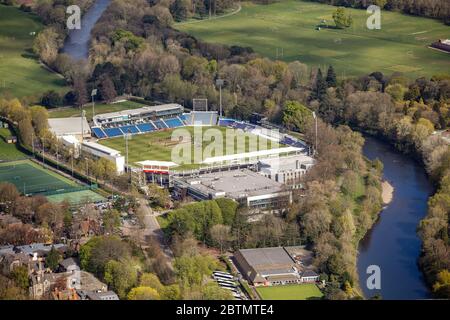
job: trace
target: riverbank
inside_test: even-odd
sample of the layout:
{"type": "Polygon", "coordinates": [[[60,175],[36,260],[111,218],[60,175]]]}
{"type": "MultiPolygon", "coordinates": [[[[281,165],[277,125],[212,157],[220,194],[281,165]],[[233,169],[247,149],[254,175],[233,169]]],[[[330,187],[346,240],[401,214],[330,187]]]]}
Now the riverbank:
{"type": "Polygon", "coordinates": [[[392,202],[393,198],[394,188],[388,181],[384,180],[382,183],[382,200],[384,205],[387,205],[392,202]]]}

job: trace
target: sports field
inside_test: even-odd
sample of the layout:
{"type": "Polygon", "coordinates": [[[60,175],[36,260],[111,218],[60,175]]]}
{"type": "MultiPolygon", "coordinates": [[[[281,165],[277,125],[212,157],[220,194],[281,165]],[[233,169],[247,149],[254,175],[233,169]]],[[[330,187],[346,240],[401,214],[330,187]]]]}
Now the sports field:
{"type": "Polygon", "coordinates": [[[323,294],[315,284],[301,284],[299,285],[283,285],[268,287],[257,287],[256,290],[260,296],[264,300],[304,300],[322,298],[323,294]]]}
{"type": "Polygon", "coordinates": [[[16,144],[9,144],[6,142],[6,138],[11,135],[11,131],[8,129],[4,128],[0,128],[0,163],[4,161],[9,161],[21,159],[25,158],[25,156],[22,152],[17,149],[16,144]]]}
{"type": "Polygon", "coordinates": [[[46,169],[29,160],[10,162],[0,164],[0,182],[9,182],[15,185],[21,194],[33,194],[46,192],[48,191],[68,189],[79,186],[76,183],[64,177],[46,169]]]}
{"type": "MultiPolygon", "coordinates": [[[[195,148],[199,152],[200,146],[196,146],[194,142],[194,127],[182,127],[182,128],[156,132],[148,134],[134,135],[129,142],[129,160],[130,164],[140,161],[148,160],[165,161],[172,161],[172,150],[176,145],[180,146],[177,141],[173,142],[171,140],[172,134],[174,130],[187,130],[191,138],[191,142],[188,142],[191,148],[191,154],[193,158],[195,148]]],[[[218,127],[195,127],[205,137],[205,133],[210,132],[209,129],[214,129],[219,130],[223,139],[223,152],[235,150],[229,154],[246,152],[255,150],[249,148],[249,139],[245,139],[245,148],[240,147],[238,148],[236,139],[227,139],[226,132],[227,128],[218,127]]],[[[126,155],[125,139],[122,137],[98,141],[101,144],[110,147],[121,152],[122,155],[126,155]]],[[[258,144],[254,149],[263,150],[278,147],[276,144],[264,138],[258,137],[258,144]]],[[[176,169],[189,169],[198,168],[198,164],[193,163],[191,164],[184,164],[176,169]]],[[[202,160],[210,156],[218,156],[214,151],[207,155],[206,151],[203,155],[202,160]]],[[[214,142],[205,142],[201,145],[203,151],[214,142]]]]}
{"type": "Polygon", "coordinates": [[[47,198],[50,202],[57,203],[64,201],[68,201],[70,204],[74,205],[91,202],[102,201],[106,199],[97,193],[91,190],[82,190],[84,191],[79,191],[59,194],[47,196],[47,198]]]}
{"type": "Polygon", "coordinates": [[[303,1],[283,0],[269,5],[260,5],[244,3],[240,12],[234,15],[209,21],[207,20],[194,23],[180,23],[175,27],[208,42],[251,47],[257,52],[267,57],[289,61],[298,60],[310,66],[320,66],[324,68],[330,64],[334,66],[339,77],[361,75],[376,71],[390,74],[396,71],[401,72],[408,77],[431,76],[437,74],[450,74],[450,54],[441,52],[427,48],[429,44],[437,40],[450,38],[450,28],[439,21],[425,18],[409,16],[394,12],[382,11],[381,30],[368,30],[365,23],[369,16],[365,10],[345,9],[352,15],[354,22],[353,26],[344,30],[323,27],[320,31],[315,28],[325,19],[329,25],[335,25],[331,15],[337,8],[333,6],[303,1]]]}
{"type": "MultiPolygon", "coordinates": [[[[112,104],[95,104],[95,113],[98,114],[121,111],[124,110],[140,108],[146,105],[137,102],[131,101],[125,101],[112,104]]],[[[80,117],[80,110],[77,108],[62,108],[64,109],[49,110],[49,118],[57,118],[76,117],[80,117]]],[[[86,112],[86,116],[88,120],[92,120],[92,106],[85,106],[84,109],[86,112]]]]}
{"type": "Polygon", "coordinates": [[[51,90],[62,91],[66,89],[64,79],[57,75],[48,71],[41,66],[32,51],[34,36],[29,33],[41,31],[42,25],[36,16],[31,14],[22,12],[18,8],[11,6],[0,5],[0,95],[8,93],[15,97],[39,95],[46,91],[51,90]]]}

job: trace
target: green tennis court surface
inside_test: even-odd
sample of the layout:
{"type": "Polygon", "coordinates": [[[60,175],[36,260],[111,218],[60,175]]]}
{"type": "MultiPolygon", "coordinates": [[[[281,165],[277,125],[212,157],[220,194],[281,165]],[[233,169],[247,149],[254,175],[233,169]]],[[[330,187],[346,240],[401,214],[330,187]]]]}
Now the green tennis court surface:
{"type": "Polygon", "coordinates": [[[15,185],[21,194],[36,194],[51,191],[69,189],[78,186],[76,183],[64,177],[46,169],[28,160],[11,162],[0,164],[0,182],[9,182],[15,185]]]}
{"type": "Polygon", "coordinates": [[[75,205],[80,204],[106,200],[105,199],[105,198],[95,192],[91,190],[84,190],[82,191],[72,192],[59,194],[48,196],[47,197],[47,198],[50,202],[57,203],[67,200],[71,205],[75,205]]]}

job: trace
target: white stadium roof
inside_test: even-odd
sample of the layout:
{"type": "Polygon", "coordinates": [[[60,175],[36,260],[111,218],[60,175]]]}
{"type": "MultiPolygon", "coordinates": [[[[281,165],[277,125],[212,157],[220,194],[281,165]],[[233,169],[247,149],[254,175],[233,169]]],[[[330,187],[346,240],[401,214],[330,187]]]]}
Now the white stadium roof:
{"type": "Polygon", "coordinates": [[[300,152],[304,150],[296,147],[283,147],[285,148],[280,148],[265,150],[236,154],[222,156],[206,158],[203,162],[204,164],[208,164],[225,162],[237,160],[241,160],[249,158],[258,158],[285,153],[300,152]]]}

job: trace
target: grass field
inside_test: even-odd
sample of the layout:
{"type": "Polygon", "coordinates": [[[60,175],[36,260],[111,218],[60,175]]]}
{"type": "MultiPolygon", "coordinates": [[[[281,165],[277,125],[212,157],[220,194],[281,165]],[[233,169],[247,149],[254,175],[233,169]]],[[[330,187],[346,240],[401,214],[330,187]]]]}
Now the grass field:
{"type": "Polygon", "coordinates": [[[61,91],[65,90],[65,81],[57,75],[48,71],[41,66],[32,52],[32,48],[34,36],[30,35],[31,32],[37,32],[42,29],[42,25],[36,16],[21,11],[15,7],[0,5],[0,95],[9,93],[11,96],[18,97],[39,95],[46,91],[51,90],[61,91]]]}
{"type": "Polygon", "coordinates": [[[76,183],[64,177],[46,169],[29,160],[25,160],[21,161],[11,162],[0,164],[0,182],[9,182],[15,185],[19,191],[24,194],[31,194],[40,193],[51,190],[60,190],[78,186],[76,183]]]}
{"type": "MultiPolygon", "coordinates": [[[[132,101],[123,101],[125,102],[120,102],[112,104],[95,104],[95,113],[98,114],[120,111],[130,109],[134,109],[142,107],[146,105],[136,102],[132,101]]],[[[77,108],[61,108],[63,109],[49,110],[49,118],[57,118],[76,117],[80,116],[80,110],[77,108]]],[[[88,120],[91,120],[93,115],[92,110],[92,106],[85,106],[84,108],[86,112],[86,116],[88,120]]]]}
{"type": "Polygon", "coordinates": [[[82,190],[84,191],[79,191],[67,193],[53,195],[47,196],[47,198],[50,202],[57,203],[67,200],[70,204],[75,205],[77,204],[89,202],[93,202],[105,200],[106,199],[97,193],[91,190],[82,190]]]}
{"type": "Polygon", "coordinates": [[[25,158],[25,156],[22,152],[17,149],[16,144],[10,144],[6,143],[6,138],[11,135],[11,131],[8,129],[4,128],[0,128],[0,163],[4,161],[9,161],[21,159],[25,158]]]}
{"type": "MultiPolygon", "coordinates": [[[[135,135],[129,141],[129,160],[130,164],[135,162],[147,160],[166,161],[172,161],[172,150],[176,143],[171,141],[171,136],[174,129],[170,130],[154,132],[149,134],[135,135]]],[[[213,128],[221,131],[223,139],[223,153],[227,150],[231,150],[234,143],[234,153],[238,152],[237,142],[232,140],[228,140],[225,133],[227,128],[221,127],[197,127],[204,135],[207,130],[213,128]]],[[[100,141],[99,143],[112,148],[121,152],[122,156],[126,154],[125,141],[123,137],[119,137],[100,141]]],[[[260,143],[258,150],[270,149],[278,146],[263,138],[259,138],[258,143],[260,143]]],[[[176,169],[191,169],[198,168],[199,164],[184,164],[176,169]]],[[[194,134],[194,127],[185,127],[180,128],[188,131],[192,139],[194,134]]],[[[249,141],[247,138],[245,144],[245,149],[239,149],[241,151],[249,151],[249,141]]],[[[213,142],[203,142],[203,150],[211,144],[213,142]]],[[[194,154],[195,143],[191,143],[191,154],[194,154]]],[[[213,151],[209,156],[216,156],[213,151]]],[[[207,157],[205,154],[202,159],[207,157]]]]}
{"type": "Polygon", "coordinates": [[[437,39],[450,37],[450,27],[436,20],[404,15],[393,12],[383,11],[381,30],[368,30],[365,23],[369,16],[365,10],[347,9],[354,19],[354,23],[351,28],[344,30],[325,28],[319,31],[314,29],[325,18],[330,25],[334,25],[332,14],[336,7],[327,5],[302,1],[284,0],[280,2],[268,5],[259,5],[244,3],[241,11],[234,15],[209,21],[205,20],[197,23],[182,23],[175,26],[177,28],[209,42],[231,45],[249,46],[262,55],[275,59],[278,51],[278,58],[287,61],[298,60],[311,66],[323,66],[333,65],[340,77],[360,75],[378,71],[390,74],[396,71],[404,73],[407,77],[431,76],[435,74],[450,74],[450,54],[430,49],[426,47],[437,39]]]}
{"type": "Polygon", "coordinates": [[[299,285],[288,285],[268,287],[257,287],[256,289],[258,293],[263,300],[304,300],[323,297],[323,294],[315,284],[301,284],[299,285]]]}

